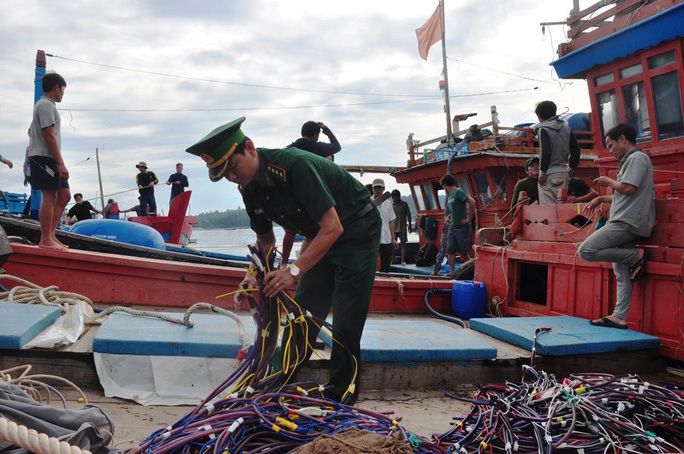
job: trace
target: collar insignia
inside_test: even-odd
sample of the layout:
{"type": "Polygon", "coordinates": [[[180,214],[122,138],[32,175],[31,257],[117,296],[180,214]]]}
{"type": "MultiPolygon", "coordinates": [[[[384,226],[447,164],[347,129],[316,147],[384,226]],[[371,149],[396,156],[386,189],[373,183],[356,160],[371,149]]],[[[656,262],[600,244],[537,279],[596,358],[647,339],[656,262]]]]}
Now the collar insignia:
{"type": "Polygon", "coordinates": [[[273,164],[268,164],[267,167],[267,172],[280,180],[284,182],[286,181],[286,172],[284,169],[273,164]]]}

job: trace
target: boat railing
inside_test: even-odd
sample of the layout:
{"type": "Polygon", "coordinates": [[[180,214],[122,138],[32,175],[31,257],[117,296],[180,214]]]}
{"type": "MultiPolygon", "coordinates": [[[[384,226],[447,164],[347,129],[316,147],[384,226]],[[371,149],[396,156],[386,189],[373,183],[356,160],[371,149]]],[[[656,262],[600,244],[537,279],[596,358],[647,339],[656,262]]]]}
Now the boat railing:
{"type": "MultiPolygon", "coordinates": [[[[539,153],[538,140],[530,127],[511,127],[499,126],[492,122],[479,125],[483,130],[491,127],[492,134],[487,136],[482,140],[469,142],[467,149],[464,147],[457,150],[459,156],[466,156],[470,154],[488,150],[495,150],[519,153],[539,153]]],[[[455,150],[452,148],[429,148],[428,145],[445,143],[447,139],[446,135],[424,141],[413,140],[413,136],[409,135],[407,142],[409,158],[407,167],[412,167],[448,159],[449,154],[455,150]],[[422,146],[423,152],[418,151],[422,146]]],[[[573,131],[582,150],[582,155],[595,157],[597,153],[594,147],[594,132],[587,130],[573,131]]],[[[459,131],[463,134],[467,131],[459,131]]]]}
{"type": "Polygon", "coordinates": [[[558,50],[559,57],[581,48],[593,42],[646,19],[661,12],[665,9],[680,3],[684,3],[684,0],[669,0],[665,7],[662,2],[655,2],[651,0],[602,0],[582,10],[579,9],[579,1],[575,0],[573,9],[566,21],[568,28],[568,42],[559,45],[558,50]]]}

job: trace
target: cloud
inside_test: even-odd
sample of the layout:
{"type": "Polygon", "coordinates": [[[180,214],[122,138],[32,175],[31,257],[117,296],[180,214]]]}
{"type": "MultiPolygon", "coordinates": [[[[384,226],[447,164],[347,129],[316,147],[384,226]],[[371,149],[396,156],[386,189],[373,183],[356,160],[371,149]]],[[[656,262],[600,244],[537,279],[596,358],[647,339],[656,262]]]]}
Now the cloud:
{"type": "MultiPolygon", "coordinates": [[[[90,199],[100,194],[95,150],[98,150],[105,199],[113,194],[124,208],[136,203],[134,163],[144,159],[163,182],[174,171],[174,163],[183,161],[193,194],[191,208],[194,214],[243,206],[235,186],[227,182],[209,183],[203,162],[183,151],[215,127],[245,114],[244,130],[259,146],[279,148],[297,139],[302,122],[311,119],[328,123],[344,146],[336,163],[403,166],[407,159],[405,142],[408,132],[423,140],[444,134],[445,119],[438,84],[442,68],[440,43],[432,47],[427,63],[418,56],[415,31],[429,16],[437,3],[353,0],[329,2],[294,0],[176,1],[128,0],[105,4],[88,0],[76,0],[57,5],[35,0],[3,0],[0,4],[0,55],[6,92],[0,101],[0,122],[3,126],[0,152],[18,164],[23,161],[32,109],[34,57],[38,48],[54,55],[48,58],[48,68],[63,74],[69,85],[61,105],[63,150],[67,164],[72,166],[70,186],[90,199]]],[[[537,100],[552,99],[572,111],[587,111],[589,104],[584,81],[558,82],[548,66],[556,45],[564,40],[560,26],[542,36],[539,22],[564,20],[571,2],[471,0],[446,3],[447,39],[452,113],[477,112],[476,122],[488,122],[490,105],[496,105],[506,126],[532,120],[532,110],[537,100]]],[[[21,165],[12,170],[0,169],[3,190],[23,193],[21,165]]],[[[165,186],[157,189],[158,204],[165,209],[170,190],[165,186]]],[[[388,176],[388,190],[398,186],[406,195],[409,187],[395,185],[388,176]]],[[[375,176],[367,174],[360,178],[366,184],[375,176]]]]}

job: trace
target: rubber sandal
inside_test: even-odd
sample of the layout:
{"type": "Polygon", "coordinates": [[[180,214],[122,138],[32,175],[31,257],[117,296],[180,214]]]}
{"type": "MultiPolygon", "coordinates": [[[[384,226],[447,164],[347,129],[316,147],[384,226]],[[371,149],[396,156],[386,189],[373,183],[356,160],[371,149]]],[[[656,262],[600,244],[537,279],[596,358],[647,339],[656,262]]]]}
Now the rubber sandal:
{"type": "Polygon", "coordinates": [[[606,317],[602,317],[601,319],[597,320],[592,320],[591,319],[590,324],[594,326],[605,327],[620,329],[626,329],[629,327],[626,325],[622,325],[612,321],[612,320],[606,317]]]}
{"type": "Polygon", "coordinates": [[[632,283],[640,279],[645,272],[646,258],[646,251],[644,251],[644,254],[641,259],[637,260],[630,268],[630,280],[632,283]]]}

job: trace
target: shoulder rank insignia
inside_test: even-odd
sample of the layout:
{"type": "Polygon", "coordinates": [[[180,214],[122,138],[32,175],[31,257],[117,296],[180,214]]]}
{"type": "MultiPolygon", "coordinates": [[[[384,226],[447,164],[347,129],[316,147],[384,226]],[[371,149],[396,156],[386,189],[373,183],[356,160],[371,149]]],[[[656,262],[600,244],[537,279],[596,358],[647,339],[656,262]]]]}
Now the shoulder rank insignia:
{"type": "Polygon", "coordinates": [[[284,169],[273,164],[268,164],[267,167],[267,172],[280,180],[284,182],[286,181],[286,172],[284,169]]]}

